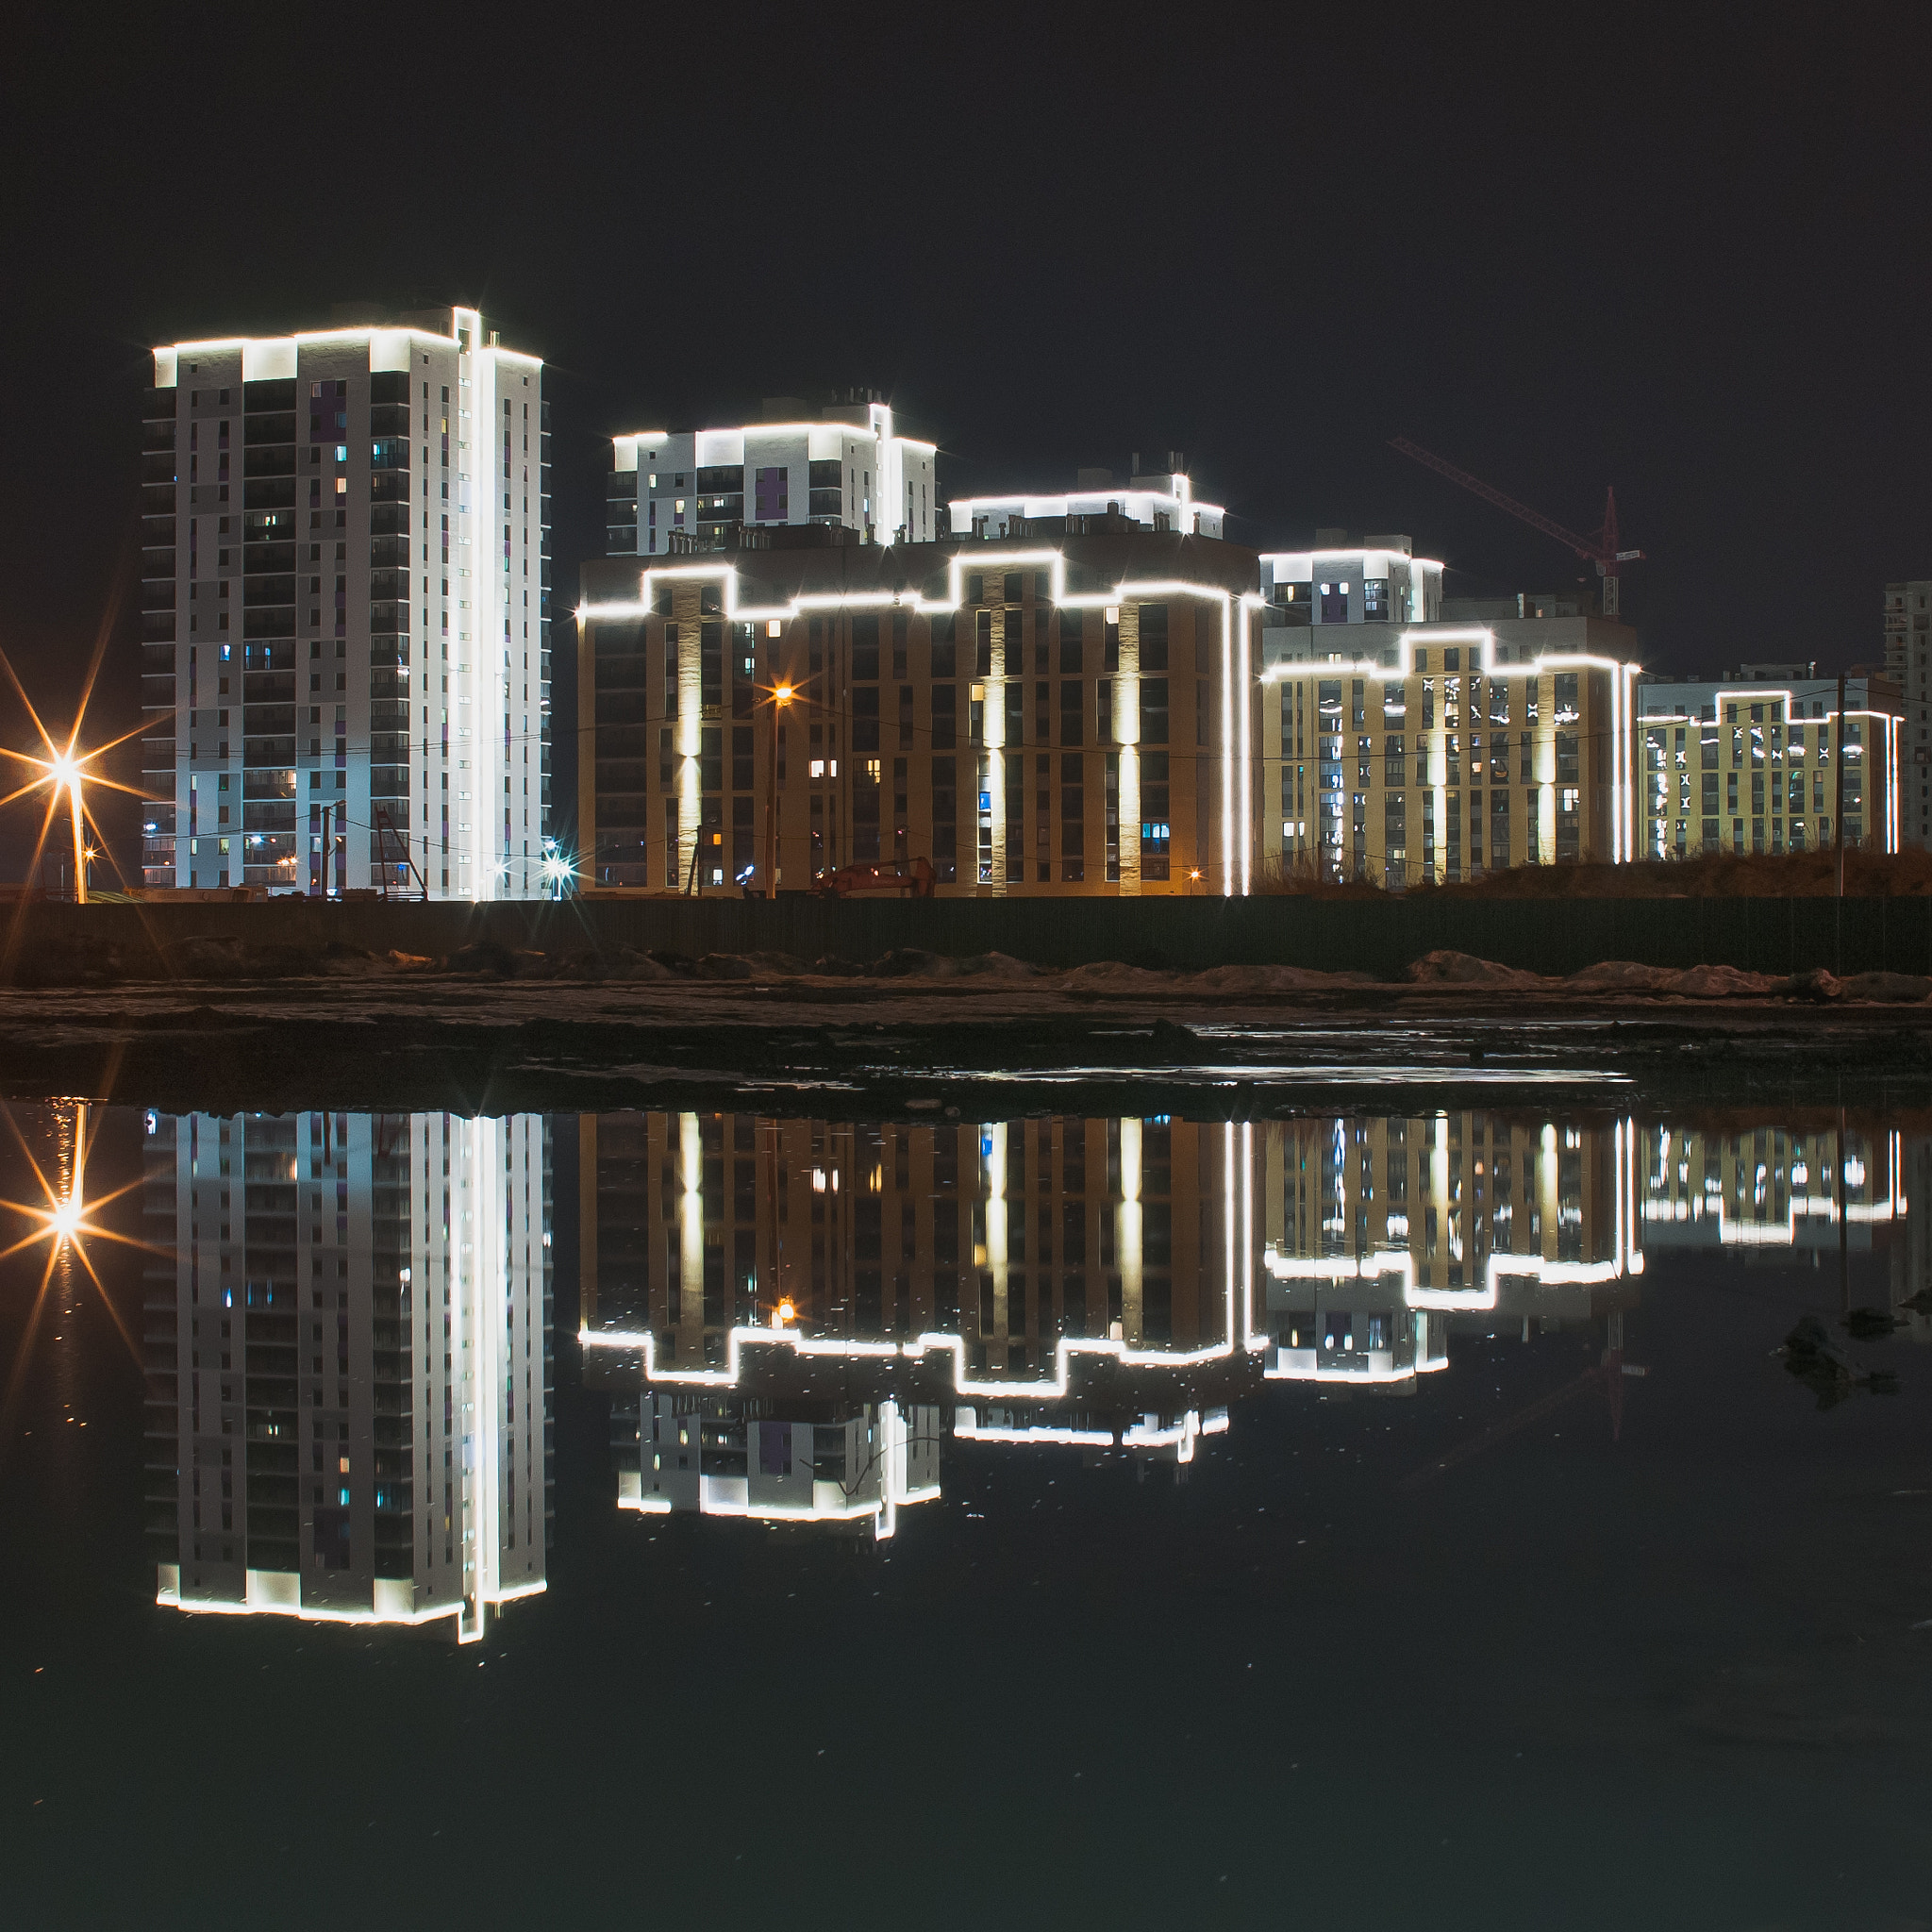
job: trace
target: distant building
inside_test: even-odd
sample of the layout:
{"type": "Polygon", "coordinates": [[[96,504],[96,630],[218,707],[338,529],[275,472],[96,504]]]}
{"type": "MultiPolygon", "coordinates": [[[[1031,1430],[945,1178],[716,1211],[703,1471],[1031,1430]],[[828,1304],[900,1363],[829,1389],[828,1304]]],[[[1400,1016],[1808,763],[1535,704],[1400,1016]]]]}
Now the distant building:
{"type": "Polygon", "coordinates": [[[1932,848],[1932,580],[1912,580],[1886,586],[1885,638],[1885,670],[1897,687],[1905,724],[1902,731],[1900,837],[1903,847],[1932,848]]]}
{"type": "Polygon", "coordinates": [[[274,338],[208,340],[158,348],[143,413],[143,786],[155,798],[144,818],[142,879],[150,887],[254,886],[317,894],[376,885],[456,900],[536,896],[541,890],[549,801],[548,426],[540,359],[503,346],[475,310],[460,308],[274,338]]]}
{"type": "Polygon", "coordinates": [[[463,1120],[445,1115],[149,1116],[146,1123],[146,1224],[153,1245],[146,1274],[150,1535],[160,1603],[178,1609],[283,1614],[325,1621],[419,1624],[453,1619],[460,1640],[480,1637],[489,1609],[544,1589],[551,1499],[550,1165],[546,1125],[540,1117],[463,1120]]]}
{"type": "Polygon", "coordinates": [[[1867,677],[1847,679],[1844,730],[1838,732],[1838,679],[1778,675],[1814,669],[1808,665],[1745,665],[1725,678],[1702,681],[1644,677],[1636,690],[1642,774],[1641,851],[1654,858],[1724,852],[1777,854],[1828,847],[1837,843],[1838,758],[1844,760],[1843,842],[1888,852],[1899,850],[1898,720],[1888,704],[1874,701],[1867,677]]]}
{"type": "MultiPolygon", "coordinates": [[[[1343,529],[1318,529],[1314,547],[1308,552],[1265,553],[1260,557],[1260,589],[1273,625],[1317,626],[1355,624],[1407,625],[1441,619],[1441,562],[1413,557],[1410,539],[1405,535],[1370,536],[1354,541],[1343,529]]],[[[1344,655],[1354,655],[1359,647],[1351,645],[1344,655]]]]}
{"type": "Polygon", "coordinates": [[[1179,452],[1168,452],[1167,471],[1140,475],[1138,454],[1124,485],[1105,469],[1080,469],[1073,491],[1062,494],[1014,493],[954,498],[949,505],[951,535],[1009,541],[1133,527],[1154,532],[1223,538],[1225,512],[1219,507],[1195,501],[1179,452]]]}
{"type": "Polygon", "coordinates": [[[607,488],[607,555],[660,557],[714,543],[739,528],[818,525],[848,529],[880,543],[930,542],[940,524],[932,443],[897,434],[891,406],[871,396],[825,406],[815,414],[794,398],[767,399],[766,421],[734,427],[632,432],[613,439],[613,466],[607,488]]]}

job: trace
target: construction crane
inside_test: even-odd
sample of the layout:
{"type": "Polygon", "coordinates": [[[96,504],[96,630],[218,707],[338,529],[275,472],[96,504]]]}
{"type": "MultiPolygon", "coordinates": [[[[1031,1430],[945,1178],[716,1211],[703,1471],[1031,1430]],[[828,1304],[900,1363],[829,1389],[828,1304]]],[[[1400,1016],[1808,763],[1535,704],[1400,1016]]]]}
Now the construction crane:
{"type": "Polygon", "coordinates": [[[1604,525],[1594,538],[1576,534],[1406,438],[1391,439],[1390,446],[1567,545],[1579,557],[1593,563],[1602,581],[1601,608],[1605,618],[1618,618],[1620,566],[1624,562],[1644,558],[1641,550],[1620,548],[1614,488],[1607,488],[1604,525]]]}

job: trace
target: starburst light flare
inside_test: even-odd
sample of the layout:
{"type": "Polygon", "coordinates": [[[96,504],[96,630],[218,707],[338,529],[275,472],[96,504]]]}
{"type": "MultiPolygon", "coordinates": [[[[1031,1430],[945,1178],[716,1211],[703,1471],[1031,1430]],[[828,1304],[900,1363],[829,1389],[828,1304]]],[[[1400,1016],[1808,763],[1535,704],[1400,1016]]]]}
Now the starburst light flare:
{"type": "Polygon", "coordinates": [[[108,843],[84,797],[86,786],[104,787],[143,799],[149,794],[93,769],[94,761],[149,727],[142,724],[87,752],[77,749],[102,656],[98,649],[90,669],[66,745],[58,744],[42,721],[8,658],[0,652],[0,665],[41,737],[44,756],[0,747],[0,755],[34,769],[35,774],[0,799],[0,808],[43,789],[47,794],[46,810],[27,876],[40,863],[57,817],[64,806],[70,817],[73,837],[76,902],[86,904],[90,829],[102,850],[108,843]]]}

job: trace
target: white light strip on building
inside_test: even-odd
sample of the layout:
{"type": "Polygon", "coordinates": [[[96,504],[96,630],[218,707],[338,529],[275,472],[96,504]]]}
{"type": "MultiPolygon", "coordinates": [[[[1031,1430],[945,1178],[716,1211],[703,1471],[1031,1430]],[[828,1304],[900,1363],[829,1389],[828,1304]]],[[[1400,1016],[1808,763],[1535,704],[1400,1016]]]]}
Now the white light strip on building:
{"type": "MultiPolygon", "coordinates": [[[[1442,571],[1445,566],[1441,560],[1414,556],[1382,547],[1359,546],[1354,547],[1326,548],[1301,552],[1259,553],[1260,563],[1272,566],[1307,562],[1311,575],[1317,558],[1361,558],[1365,568],[1372,559],[1380,559],[1383,567],[1382,575],[1388,575],[1390,566],[1397,564],[1414,569],[1442,571]]],[[[1301,577],[1274,569],[1271,580],[1277,582],[1303,582],[1301,577]]]]}
{"type": "Polygon", "coordinates": [[[1134,521],[1151,526],[1153,517],[1162,508],[1175,519],[1174,534],[1198,535],[1203,514],[1224,521],[1225,508],[1192,499],[1191,479],[1182,472],[1168,473],[1175,488],[1169,491],[1125,488],[1040,493],[1017,492],[992,496],[952,499],[948,504],[954,536],[969,535],[975,520],[1004,515],[1026,520],[1101,515],[1115,508],[1134,521]]]}

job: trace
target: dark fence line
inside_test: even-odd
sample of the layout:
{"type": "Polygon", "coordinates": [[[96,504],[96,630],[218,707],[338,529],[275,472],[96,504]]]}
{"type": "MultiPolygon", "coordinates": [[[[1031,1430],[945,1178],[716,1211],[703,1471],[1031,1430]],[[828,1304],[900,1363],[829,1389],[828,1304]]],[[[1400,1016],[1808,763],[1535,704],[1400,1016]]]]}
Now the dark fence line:
{"type": "Polygon", "coordinates": [[[1397,977],[1421,954],[1447,948],[1542,974],[1562,974],[1611,958],[1673,968],[1712,963],[1779,974],[1808,970],[1932,972],[1932,898],[1481,901],[1418,895],[1379,900],[1251,899],[830,901],[802,896],[770,903],[723,898],[472,905],[409,902],[28,906],[18,958],[26,968],[36,949],[111,944],[133,956],[149,954],[153,942],[213,937],[319,950],[327,943],[440,956],[476,941],[553,952],[623,946],[695,955],[772,950],[810,961],[830,955],[863,964],[902,946],[958,957],[995,951],[1056,968],[1109,959],[1186,969],[1268,963],[1397,977]]]}

